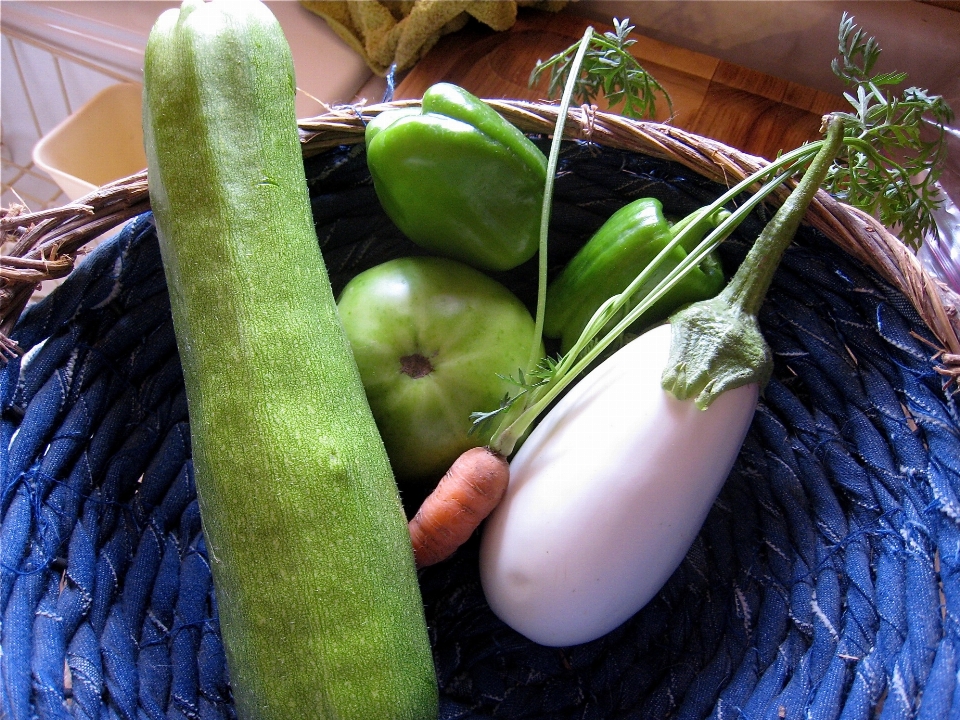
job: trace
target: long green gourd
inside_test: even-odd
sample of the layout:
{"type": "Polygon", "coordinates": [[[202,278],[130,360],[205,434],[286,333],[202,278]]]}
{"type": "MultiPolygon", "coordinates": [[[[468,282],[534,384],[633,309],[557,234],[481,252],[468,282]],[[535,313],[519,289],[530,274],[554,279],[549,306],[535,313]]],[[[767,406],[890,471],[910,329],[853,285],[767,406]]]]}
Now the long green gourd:
{"type": "Polygon", "coordinates": [[[188,1],[160,16],[150,36],[145,57],[144,125],[150,188],[186,384],[197,488],[236,708],[241,719],[354,718],[360,720],[437,717],[437,688],[409,536],[394,480],[339,319],[312,221],[296,124],[292,57],[278,22],[265,6],[253,0],[188,1]]]}

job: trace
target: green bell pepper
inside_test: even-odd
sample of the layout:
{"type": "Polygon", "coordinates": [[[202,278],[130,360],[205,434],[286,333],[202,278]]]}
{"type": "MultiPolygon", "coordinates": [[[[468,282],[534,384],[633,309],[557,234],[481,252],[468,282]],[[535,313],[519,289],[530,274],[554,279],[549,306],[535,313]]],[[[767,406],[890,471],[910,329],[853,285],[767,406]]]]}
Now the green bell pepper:
{"type": "Polygon", "coordinates": [[[366,127],[367,160],[377,195],[386,213],[409,239],[431,252],[456,259],[480,269],[498,271],[510,269],[530,259],[537,252],[547,158],[527,137],[484,102],[453,84],[439,83],[425,91],[421,108],[391,110],[378,115],[366,127]]]}
{"type": "MultiPolygon", "coordinates": [[[[695,212],[673,225],[665,218],[660,201],[653,198],[641,198],[625,206],[612,215],[565,267],[548,288],[544,322],[544,335],[560,339],[562,353],[570,349],[603,302],[626,289],[640,271],[648,265],[685,226],[696,223],[687,238],[672,249],[657,270],[637,292],[623,313],[628,312],[674,268],[696,244],[728,214],[724,211],[705,216],[695,212]]],[[[640,323],[647,326],[664,319],[685,304],[715,296],[723,287],[725,282],[720,262],[714,254],[710,254],[642,316],[640,323]]]]}

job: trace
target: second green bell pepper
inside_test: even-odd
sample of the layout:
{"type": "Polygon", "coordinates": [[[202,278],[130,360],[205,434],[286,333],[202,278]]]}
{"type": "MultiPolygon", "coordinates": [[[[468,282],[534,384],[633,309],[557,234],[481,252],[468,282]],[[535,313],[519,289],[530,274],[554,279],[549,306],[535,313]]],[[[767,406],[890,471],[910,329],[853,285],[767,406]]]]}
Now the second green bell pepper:
{"type": "Polygon", "coordinates": [[[401,109],[384,112],[369,123],[366,130],[367,160],[379,201],[388,215],[406,236],[425,249],[466,263],[483,270],[502,271],[515,267],[534,256],[538,247],[546,163],[545,155],[526,137],[487,104],[461,88],[448,83],[439,83],[425,91],[420,109],[401,109]]]}
{"type": "MultiPolygon", "coordinates": [[[[624,313],[636,306],[687,254],[727,213],[723,211],[702,217],[696,212],[673,225],[665,218],[660,201],[653,198],[640,198],[615,212],[565,267],[548,288],[544,324],[544,335],[561,340],[561,351],[568,352],[603,302],[626,289],[634,279],[666,246],[679,231],[693,222],[695,226],[684,242],[674,247],[648,281],[637,292],[624,313]]],[[[715,296],[726,283],[719,260],[711,253],[644,314],[638,322],[646,327],[664,318],[685,304],[715,296]]]]}

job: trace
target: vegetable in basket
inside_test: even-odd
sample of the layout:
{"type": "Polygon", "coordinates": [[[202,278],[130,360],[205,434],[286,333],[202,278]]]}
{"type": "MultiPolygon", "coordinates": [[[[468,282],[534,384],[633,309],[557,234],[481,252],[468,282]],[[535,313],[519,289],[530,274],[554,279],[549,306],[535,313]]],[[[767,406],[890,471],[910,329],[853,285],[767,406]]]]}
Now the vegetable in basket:
{"type": "Polygon", "coordinates": [[[405,257],[382,263],[354,277],[341,292],[338,308],[364,387],[397,479],[404,490],[434,484],[465,449],[484,444],[488,438],[481,433],[471,433],[470,411],[475,408],[497,404],[512,386],[500,376],[511,376],[528,363],[534,322],[527,308],[506,287],[476,270],[452,259],[432,257],[405,257]]]}
{"type": "MultiPolygon", "coordinates": [[[[511,438],[507,444],[501,439],[487,447],[488,455],[482,458],[473,450],[465,452],[456,460],[440,483],[426,499],[409,526],[419,567],[447,560],[486,518],[496,505],[509,479],[509,468],[500,449],[509,446],[511,452],[518,438],[511,438]],[[466,501],[470,511],[451,514],[448,510],[466,501]],[[500,464],[492,462],[493,458],[501,460],[500,464]]],[[[617,32],[596,39],[597,48],[586,42],[579,43],[547,63],[538,63],[531,77],[531,85],[547,67],[552,69],[551,89],[557,85],[556,76],[567,78],[572,68],[592,67],[593,76],[601,79],[581,88],[579,99],[588,103],[602,89],[610,102],[624,101],[624,113],[633,116],[655,113],[655,93],[661,93],[670,105],[670,97],[655,79],[636,63],[628,48],[635,42],[627,37],[632,30],[627,21],[615,21],[617,32]],[[638,85],[644,89],[644,97],[625,93],[626,89],[638,85]]],[[[561,103],[551,153],[547,163],[539,229],[539,269],[541,280],[538,294],[537,313],[528,368],[541,356],[543,346],[541,339],[547,299],[546,276],[546,240],[554,177],[556,173],[559,153],[559,142],[572,91],[568,90],[561,103]]],[[[694,213],[679,223],[680,227],[692,225],[695,232],[702,233],[705,225],[713,224],[726,213],[718,205],[701,217],[694,213]]],[[[639,227],[633,242],[626,245],[645,262],[651,259],[645,251],[648,239],[645,228],[639,227]]],[[[473,413],[475,429],[517,401],[507,394],[501,407],[491,413],[473,413]]],[[[590,253],[603,250],[614,238],[602,233],[590,253]]],[[[711,258],[701,258],[704,275],[712,275],[718,270],[711,258]]],[[[521,365],[518,382],[522,395],[526,394],[524,369],[521,365]]],[[[668,251],[682,257],[674,241],[668,251]]],[[[415,114],[415,110],[402,110],[396,112],[415,114]]],[[[476,434],[488,435],[482,430],[476,434]]]]}
{"type": "Polygon", "coordinates": [[[186,1],[161,15],[150,34],[145,57],[144,124],[151,201],[158,230],[187,393],[196,483],[235,706],[240,719],[345,718],[435,718],[438,705],[436,680],[407,527],[392,474],[338,316],[313,225],[295,116],[293,60],[278,22],[260,1],[186,1]]]}
{"type": "Polygon", "coordinates": [[[478,446],[462,453],[422,504],[408,525],[417,566],[424,567],[446,560],[472,535],[478,525],[499,503],[506,489],[509,477],[509,466],[505,457],[487,447],[478,446]]]}
{"type": "Polygon", "coordinates": [[[533,422],[599,354],[732,231],[762,200],[801,170],[805,174],[762,233],[730,284],[717,298],[696,303],[627,345],[583,379],[536,426],[511,463],[508,491],[489,519],[481,544],[481,581],[492,608],[506,622],[531,639],[547,645],[570,645],[596,639],[631,616],[652,597],[681,561],[734,462],[771,368],[770,355],[755,318],[777,264],[821,183],[870,182],[883,191],[882,205],[921,226],[915,214],[929,210],[929,195],[919,195],[912,207],[901,203],[918,189],[902,171],[910,162],[889,159],[873,147],[892,135],[904,138],[902,151],[936,155],[929,147],[910,145],[925,111],[941,122],[951,113],[941,99],[907,91],[908,98],[927,97],[924,112],[896,113],[897,101],[887,97],[869,75],[869,42],[845,16],[840,28],[840,51],[848,71],[861,61],[858,83],[859,112],[825,117],[826,137],[783,155],[718,198],[703,211],[714,212],[763,182],[609,332],[606,328],[656,270],[673,245],[683,243],[682,230],[625,291],[609,299],[593,317],[573,348],[558,360],[546,360],[530,378],[520,377],[521,390],[494,411],[475,414],[477,423],[499,421],[490,446],[508,456],[533,422]]]}
{"type": "Polygon", "coordinates": [[[546,165],[544,155],[527,137],[484,102],[455,85],[440,82],[423,93],[422,108],[389,110],[369,122],[366,132],[367,160],[378,198],[389,217],[413,242],[437,254],[459,260],[480,269],[499,271],[511,269],[530,259],[537,251],[546,165]]]}
{"type": "MultiPolygon", "coordinates": [[[[567,352],[575,343],[594,314],[608,298],[625,290],[641,268],[646,267],[664,248],[671,238],[693,222],[696,227],[685,235],[684,243],[673,247],[643,288],[639,288],[636,297],[638,301],[676,266],[728,213],[725,209],[708,215],[698,210],[672,225],[665,219],[660,201],[654,198],[641,198],[628,204],[613,214],[564,268],[548,287],[543,332],[548,337],[561,339],[561,352],[567,352]]],[[[642,321],[648,326],[665,318],[674,310],[688,303],[712,297],[724,287],[725,280],[719,260],[712,252],[692,269],[655,305],[644,314],[642,321]]]]}

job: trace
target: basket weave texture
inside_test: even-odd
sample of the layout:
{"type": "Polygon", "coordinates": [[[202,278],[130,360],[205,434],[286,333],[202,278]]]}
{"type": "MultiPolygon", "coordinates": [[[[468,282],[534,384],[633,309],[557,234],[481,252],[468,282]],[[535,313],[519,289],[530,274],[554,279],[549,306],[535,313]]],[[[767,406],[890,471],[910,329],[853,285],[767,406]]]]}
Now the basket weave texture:
{"type": "MultiPolygon", "coordinates": [[[[931,347],[953,350],[955,320],[949,293],[913,270],[910,257],[876,249],[892,242],[870,221],[822,198],[781,265],[760,318],[777,365],[739,459],[689,555],[661,593],[635,617],[602,639],[570,649],[543,648],[524,639],[493,617],[478,586],[476,541],[420,576],[446,718],[763,718],[959,717],[960,699],[957,610],[960,588],[960,414],[931,347]]],[[[26,354],[12,358],[0,371],[0,493],[0,715],[20,718],[230,718],[233,712],[192,476],[186,400],[144,178],[135,178],[87,199],[108,209],[91,221],[109,226],[135,216],[114,238],[97,248],[52,295],[26,311],[9,334],[26,354]]],[[[724,177],[734,180],[756,160],[700,138],[673,145],[680,132],[608,117],[573,119],[571,133],[590,132],[592,141],[566,144],[551,227],[551,265],[555,272],[614,210],[635,197],[658,196],[669,214],[683,215],[717,195],[724,177]]],[[[379,210],[358,140],[362,119],[338,113],[303,125],[307,172],[319,238],[336,292],[355,273],[396,256],[419,253],[379,210]]],[[[76,207],[55,212],[36,237],[78,242],[90,234],[90,213],[76,207]]],[[[761,210],[721,250],[726,269],[734,269],[765,220],[761,210]]],[[[531,133],[550,123],[550,107],[512,103],[500,108],[531,133]]],[[[496,276],[529,303],[535,294],[535,272],[528,265],[496,276]]]]}

